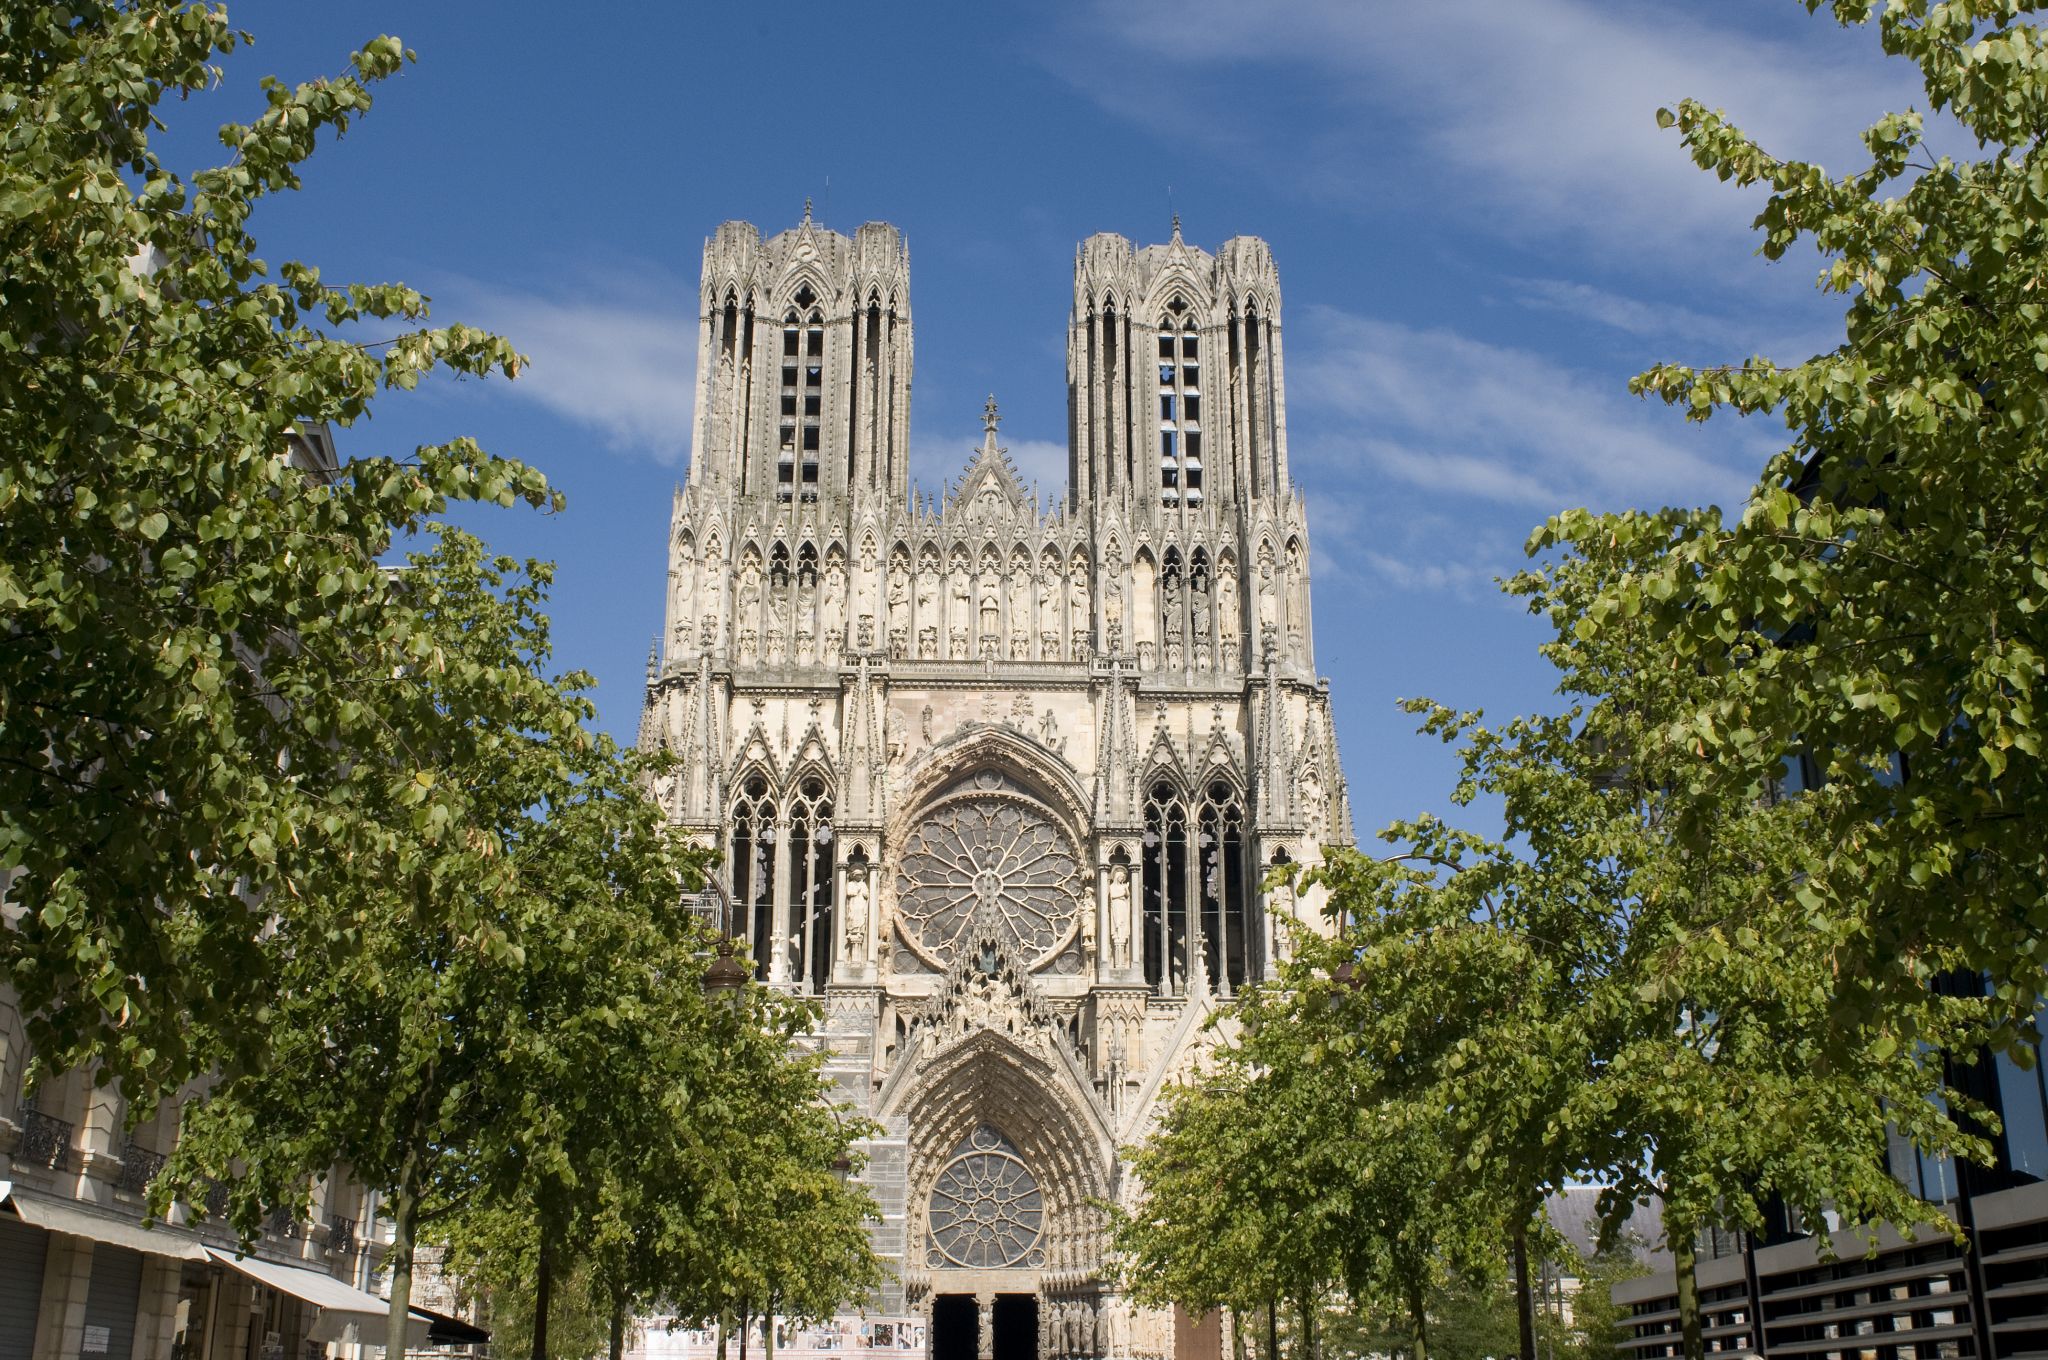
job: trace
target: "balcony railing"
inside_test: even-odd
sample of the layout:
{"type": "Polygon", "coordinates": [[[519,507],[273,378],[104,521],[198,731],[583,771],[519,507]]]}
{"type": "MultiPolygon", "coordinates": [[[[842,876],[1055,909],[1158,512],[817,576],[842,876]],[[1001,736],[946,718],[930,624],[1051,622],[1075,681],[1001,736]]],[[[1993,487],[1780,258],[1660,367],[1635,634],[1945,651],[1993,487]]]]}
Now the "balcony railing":
{"type": "Polygon", "coordinates": [[[288,1206],[280,1206],[273,1209],[265,1220],[264,1229],[270,1235],[286,1239],[301,1238],[304,1234],[304,1226],[295,1209],[288,1206]]]}
{"type": "Polygon", "coordinates": [[[355,1250],[357,1221],[353,1218],[331,1215],[327,1219],[328,1228],[327,1251],[338,1256],[348,1256],[355,1250]]]}
{"type": "Polygon", "coordinates": [[[64,1172],[71,1169],[74,1131],[73,1124],[32,1109],[22,1111],[22,1130],[15,1158],[22,1163],[42,1167],[54,1172],[64,1172]]]}
{"type": "Polygon", "coordinates": [[[121,1159],[121,1170],[116,1182],[119,1189],[140,1195],[144,1193],[165,1164],[165,1157],[129,1141],[124,1148],[121,1159]]]}

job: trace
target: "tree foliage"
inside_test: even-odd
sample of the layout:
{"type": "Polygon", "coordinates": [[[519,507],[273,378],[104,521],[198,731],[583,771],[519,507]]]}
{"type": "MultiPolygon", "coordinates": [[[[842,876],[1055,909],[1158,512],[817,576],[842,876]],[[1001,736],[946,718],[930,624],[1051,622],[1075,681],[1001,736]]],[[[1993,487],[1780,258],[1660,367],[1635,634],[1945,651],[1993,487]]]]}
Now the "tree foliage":
{"type": "MultiPolygon", "coordinates": [[[[368,42],[341,76],[289,86],[269,80],[259,117],[221,130],[225,162],[182,179],[150,147],[163,103],[215,83],[214,59],[246,42],[218,7],[150,0],[9,4],[0,19],[0,880],[10,879],[0,971],[19,992],[36,1049],[60,1068],[96,1059],[139,1105],[210,1066],[258,1060],[281,982],[260,936],[273,915],[287,919],[297,946],[342,964],[368,923],[352,914],[371,878],[399,889],[418,914],[485,948],[496,934],[482,892],[452,892],[431,876],[474,819],[438,765],[460,753],[406,737],[443,730],[438,703],[490,724],[538,696],[536,676],[478,661],[431,692],[413,681],[443,662],[424,603],[391,583],[377,558],[454,500],[553,505],[541,474],[461,441],[347,463],[337,479],[312,478],[291,458],[293,432],[311,422],[355,423],[382,390],[411,388],[437,368],[461,375],[516,374],[520,358],[507,342],[467,326],[428,327],[426,298],[400,285],[330,285],[307,263],[264,264],[247,224],[264,197],[293,188],[320,135],[340,133],[371,107],[370,88],[409,58],[393,37],[368,42]],[[398,332],[379,346],[342,339],[343,328],[375,320],[398,332]]],[[[504,865],[479,844],[462,873],[482,888],[504,865]]]]}
{"type": "MultiPolygon", "coordinates": [[[[2048,239],[2048,42],[2028,3],[1898,0],[1876,15],[1884,51],[1918,65],[1929,104],[1974,140],[1974,158],[1940,153],[1955,140],[1916,110],[1885,115],[1863,134],[1871,165],[1848,176],[1772,155],[1721,113],[1692,100],[1662,114],[1701,167],[1733,183],[1767,185],[1771,196],[1756,221],[1765,257],[1779,260],[1805,240],[1824,258],[1820,287],[1848,298],[1843,343],[1789,367],[1759,357],[1715,369],[1658,364],[1633,385],[1703,421],[1718,411],[1777,414],[1792,434],[1732,523],[1716,510],[1559,515],[1533,545],[1615,543],[1637,560],[1589,602],[1582,628],[1599,637],[1646,625],[1657,648],[1710,681],[1668,723],[1670,740],[1694,753],[1680,780],[1682,835],[1695,842],[1715,809],[1762,783],[1788,754],[1805,752],[1833,791],[1800,895],[1841,927],[1833,952],[1846,1043],[1869,1017],[1904,1004],[1949,967],[1991,978],[2016,1033],[2029,1024],[2041,998],[2048,922],[2048,780],[2039,707],[2048,614],[2048,332],[2039,291],[2048,239]]],[[[1840,0],[1825,7],[1845,25],[1869,20],[1869,0],[1840,0]]]]}

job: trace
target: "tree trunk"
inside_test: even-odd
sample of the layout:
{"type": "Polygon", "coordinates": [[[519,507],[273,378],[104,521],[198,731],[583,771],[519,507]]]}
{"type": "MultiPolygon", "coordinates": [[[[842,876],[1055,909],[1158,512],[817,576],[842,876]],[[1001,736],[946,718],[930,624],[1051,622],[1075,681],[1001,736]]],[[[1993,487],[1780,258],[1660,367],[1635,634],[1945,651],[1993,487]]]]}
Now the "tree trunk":
{"type": "Polygon", "coordinates": [[[766,1328],[764,1336],[764,1360],[774,1360],[776,1337],[776,1299],[772,1293],[769,1298],[766,1317],[766,1328]]]}
{"type": "Polygon", "coordinates": [[[1697,1261],[1696,1231],[1689,1225],[1667,1223],[1667,1236],[1672,1247],[1678,1311],[1682,1341],[1682,1353],[1686,1360],[1704,1360],[1705,1356],[1696,1269],[1697,1261]]]}
{"type": "Polygon", "coordinates": [[[1536,1360],[1536,1340],[1534,1302],[1530,1279],[1526,1224],[1518,1221],[1513,1234],[1513,1258],[1516,1294],[1520,1360],[1536,1360]]]}
{"type": "Polygon", "coordinates": [[[1240,1314],[1233,1306],[1224,1310],[1231,1327],[1233,1360],[1247,1360],[1247,1345],[1240,1314]]]}
{"type": "Polygon", "coordinates": [[[1307,1298],[1296,1301],[1302,1324],[1302,1335],[1296,1350],[1302,1360],[1318,1360],[1319,1342],[1314,1315],[1313,1305],[1307,1298]]]}
{"type": "Polygon", "coordinates": [[[393,1239],[387,1259],[391,1270],[391,1288],[388,1308],[385,1355],[389,1357],[404,1357],[407,1344],[419,1197],[412,1183],[417,1159],[409,1151],[402,1162],[400,1180],[392,1199],[393,1239]]]}
{"type": "Polygon", "coordinates": [[[715,1360],[728,1360],[727,1344],[732,1328],[731,1317],[729,1313],[721,1311],[717,1318],[718,1334],[715,1360]]]}
{"type": "Polygon", "coordinates": [[[1428,1360],[1428,1324],[1426,1291],[1414,1291],[1409,1294],[1408,1307],[1410,1318],[1410,1360],[1428,1360]]]}
{"type": "Polygon", "coordinates": [[[534,1290],[534,1317],[532,1331],[531,1360],[548,1360],[548,1327],[552,1288],[553,1261],[550,1234],[543,1216],[540,1227],[534,1290]]]}
{"type": "Polygon", "coordinates": [[[738,1360],[746,1360],[749,1337],[751,1313],[748,1307],[743,1303],[738,1313],[739,1331],[739,1339],[738,1360]]]}
{"type": "Polygon", "coordinates": [[[622,1360],[625,1348],[626,1308],[623,1300],[615,1299],[611,1314],[609,1360],[622,1360]]]}
{"type": "Polygon", "coordinates": [[[1280,1353],[1279,1344],[1277,1299],[1269,1297],[1266,1307],[1267,1353],[1266,1360],[1279,1360],[1280,1353]]]}

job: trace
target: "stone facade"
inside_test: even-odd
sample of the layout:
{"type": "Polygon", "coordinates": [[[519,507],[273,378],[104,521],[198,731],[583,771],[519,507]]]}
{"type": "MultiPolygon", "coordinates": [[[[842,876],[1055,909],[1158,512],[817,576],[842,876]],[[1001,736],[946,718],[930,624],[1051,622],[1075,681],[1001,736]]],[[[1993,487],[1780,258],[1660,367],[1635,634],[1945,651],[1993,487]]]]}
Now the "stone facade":
{"type": "Polygon", "coordinates": [[[766,240],[746,223],[724,224],[705,246],[693,460],[673,503],[665,628],[651,661],[641,741],[677,757],[656,792],[678,828],[722,850],[735,921],[763,980],[822,997],[831,1071],[848,1100],[884,1125],[865,1174],[885,1210],[876,1241],[898,1270],[880,1311],[925,1310],[949,1294],[979,1298],[986,1354],[993,1295],[1032,1295],[1043,1357],[1170,1355],[1174,1320],[1136,1312],[1108,1291],[1099,1202],[1132,1192],[1117,1149],[1142,1137],[1162,1087],[1201,1060],[1204,1018],[1245,983],[1269,976],[1295,922],[1314,924],[1317,904],[1262,887],[1270,865],[1309,862],[1351,833],[1325,683],[1313,671],[1305,505],[1288,476],[1278,276],[1264,242],[1240,236],[1210,255],[1180,239],[1140,249],[1105,233],[1079,247],[1069,331],[1070,481],[1065,497],[1044,503],[1025,489],[1001,445],[995,399],[963,474],[936,494],[913,490],[907,473],[912,340],[907,247],[894,227],[869,223],[847,238],[805,212],[801,225],[766,240]]]}

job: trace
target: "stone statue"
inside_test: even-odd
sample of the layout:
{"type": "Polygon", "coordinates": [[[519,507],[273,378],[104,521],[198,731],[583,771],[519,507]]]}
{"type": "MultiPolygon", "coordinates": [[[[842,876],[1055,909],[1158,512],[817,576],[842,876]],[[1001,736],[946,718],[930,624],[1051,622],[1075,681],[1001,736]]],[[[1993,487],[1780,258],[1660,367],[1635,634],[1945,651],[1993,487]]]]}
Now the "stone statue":
{"type": "Polygon", "coordinates": [[[857,964],[865,961],[868,936],[868,923],[871,901],[867,867],[864,862],[855,861],[847,866],[845,933],[847,959],[857,964]]]}
{"type": "Polygon", "coordinates": [[[920,733],[923,744],[928,747],[933,744],[933,724],[934,712],[931,704],[927,704],[922,708],[920,733]]]}
{"type": "Polygon", "coordinates": [[[892,637],[907,636],[909,608],[908,585],[903,573],[891,571],[888,585],[888,626],[892,637]]]}
{"type": "Polygon", "coordinates": [[[845,572],[835,556],[828,564],[824,577],[820,623],[820,629],[827,642],[828,658],[836,653],[844,632],[844,611],[846,584],[845,572]]]}
{"type": "Polygon", "coordinates": [[[997,635],[1000,624],[1000,598],[995,575],[983,576],[979,594],[979,612],[980,634],[985,637],[997,635]]]}
{"type": "Polygon", "coordinates": [[[1092,902],[1083,902],[1080,914],[1080,924],[1079,939],[1084,965],[1092,965],[1095,959],[1097,944],[1097,932],[1096,911],[1092,902]]]}
{"type": "Polygon", "coordinates": [[[1130,966],[1131,944],[1131,892],[1128,866],[1120,862],[1111,865],[1107,893],[1107,903],[1111,967],[1119,971],[1127,970],[1130,966]]]}

